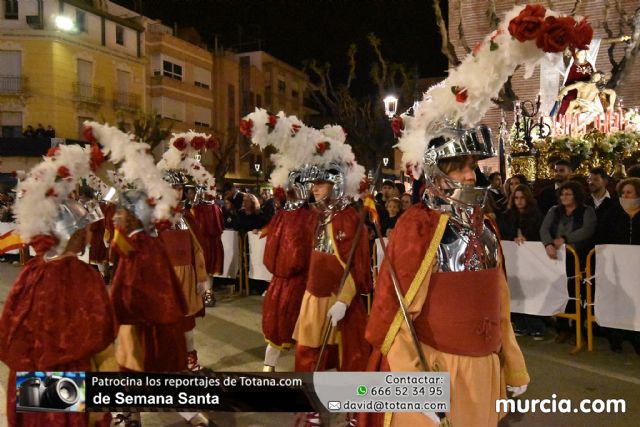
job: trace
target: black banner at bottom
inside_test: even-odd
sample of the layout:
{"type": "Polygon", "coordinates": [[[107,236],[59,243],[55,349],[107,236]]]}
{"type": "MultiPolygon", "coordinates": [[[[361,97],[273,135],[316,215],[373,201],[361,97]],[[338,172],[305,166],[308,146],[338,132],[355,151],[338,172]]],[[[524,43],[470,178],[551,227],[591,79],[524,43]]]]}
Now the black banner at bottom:
{"type": "Polygon", "coordinates": [[[86,410],[100,412],[145,412],[178,410],[183,411],[259,412],[306,412],[317,411],[323,408],[314,391],[312,373],[239,373],[207,371],[203,372],[184,374],[86,372],[86,410]]]}

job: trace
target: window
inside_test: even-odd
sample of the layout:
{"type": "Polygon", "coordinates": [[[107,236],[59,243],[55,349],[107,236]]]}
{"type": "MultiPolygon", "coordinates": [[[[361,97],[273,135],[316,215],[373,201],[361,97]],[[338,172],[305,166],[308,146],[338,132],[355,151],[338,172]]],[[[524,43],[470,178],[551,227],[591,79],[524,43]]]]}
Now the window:
{"type": "Polygon", "coordinates": [[[116,25],[116,42],[119,46],[120,45],[124,46],[124,27],[119,25],[116,25]]]}
{"type": "Polygon", "coordinates": [[[76,28],[77,28],[79,32],[85,32],[87,31],[86,26],[86,14],[84,11],[77,9],[76,12],[76,28]]]}
{"type": "Polygon", "coordinates": [[[19,18],[18,11],[18,0],[5,0],[4,3],[5,14],[4,15],[5,19],[17,19],[19,18]]]}
{"type": "Polygon", "coordinates": [[[4,112],[0,112],[0,117],[1,137],[18,137],[22,136],[22,112],[2,111],[4,112]]]}
{"type": "Polygon", "coordinates": [[[210,127],[210,124],[205,122],[194,121],[194,123],[196,126],[205,127],[207,128],[210,127]]]}
{"type": "Polygon", "coordinates": [[[165,60],[163,60],[163,75],[177,80],[182,81],[182,66],[175,64],[165,60]]]}
{"type": "Polygon", "coordinates": [[[278,91],[281,93],[285,93],[286,91],[286,84],[284,80],[278,79],[278,91]]]}
{"type": "Polygon", "coordinates": [[[205,89],[209,89],[211,87],[207,84],[196,81],[194,83],[195,86],[200,87],[205,89]]]}

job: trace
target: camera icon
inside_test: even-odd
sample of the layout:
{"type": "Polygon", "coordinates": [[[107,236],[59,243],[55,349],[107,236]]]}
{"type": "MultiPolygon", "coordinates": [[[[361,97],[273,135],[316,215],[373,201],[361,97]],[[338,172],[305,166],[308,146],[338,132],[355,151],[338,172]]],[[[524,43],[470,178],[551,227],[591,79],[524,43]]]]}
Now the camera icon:
{"type": "Polygon", "coordinates": [[[20,384],[19,390],[18,409],[28,410],[35,408],[44,408],[58,410],[63,410],[72,406],[80,401],[80,391],[75,382],[67,378],[56,376],[49,376],[43,380],[37,377],[29,378],[20,384]]]}

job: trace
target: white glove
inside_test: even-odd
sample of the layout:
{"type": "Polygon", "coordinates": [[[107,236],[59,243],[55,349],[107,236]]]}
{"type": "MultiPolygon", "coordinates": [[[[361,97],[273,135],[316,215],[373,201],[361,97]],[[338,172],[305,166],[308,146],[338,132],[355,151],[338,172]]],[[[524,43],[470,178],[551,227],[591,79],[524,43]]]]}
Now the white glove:
{"type": "Polygon", "coordinates": [[[508,392],[511,392],[511,397],[514,398],[521,395],[525,393],[528,387],[528,385],[524,384],[526,385],[518,386],[513,386],[507,385],[506,388],[508,392]]]}
{"type": "Polygon", "coordinates": [[[199,296],[203,296],[206,290],[208,290],[208,281],[204,281],[202,282],[198,282],[197,285],[197,293],[199,296]]]}
{"type": "Polygon", "coordinates": [[[440,418],[437,416],[435,412],[422,412],[423,415],[432,421],[437,425],[439,426],[441,422],[440,418]]]}
{"type": "Polygon", "coordinates": [[[333,327],[336,327],[339,321],[343,319],[346,313],[347,305],[341,301],[337,301],[329,310],[327,314],[331,322],[333,327]]]}

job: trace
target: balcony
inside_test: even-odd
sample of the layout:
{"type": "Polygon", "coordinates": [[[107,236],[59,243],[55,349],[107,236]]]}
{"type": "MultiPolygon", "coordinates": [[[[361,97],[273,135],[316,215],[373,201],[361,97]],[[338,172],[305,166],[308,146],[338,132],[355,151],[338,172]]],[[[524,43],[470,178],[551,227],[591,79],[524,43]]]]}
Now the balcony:
{"type": "Polygon", "coordinates": [[[141,108],[141,95],[129,92],[113,92],[113,105],[114,109],[118,110],[135,111],[141,108]]]}
{"type": "Polygon", "coordinates": [[[73,84],[73,99],[77,102],[86,104],[99,105],[104,102],[104,87],[100,86],[96,86],[77,82],[73,84]]]}
{"type": "Polygon", "coordinates": [[[16,95],[18,96],[27,94],[28,90],[28,78],[23,76],[12,76],[0,75],[0,95],[16,95]]]}

